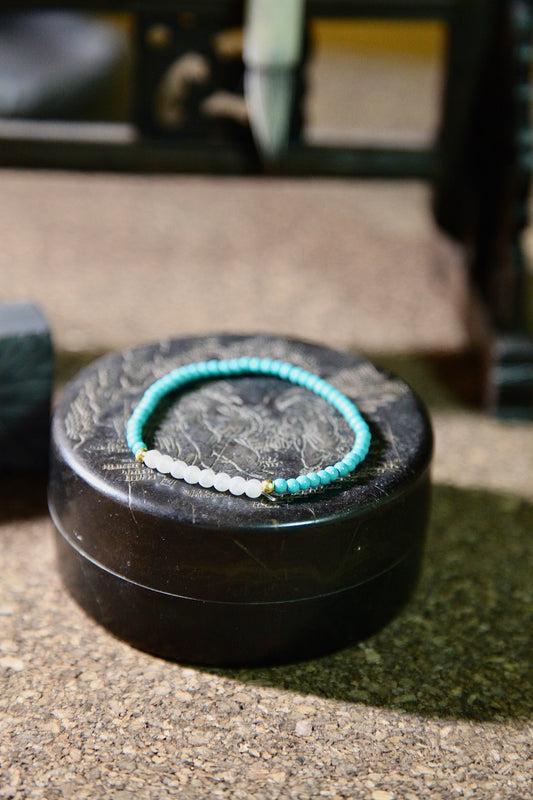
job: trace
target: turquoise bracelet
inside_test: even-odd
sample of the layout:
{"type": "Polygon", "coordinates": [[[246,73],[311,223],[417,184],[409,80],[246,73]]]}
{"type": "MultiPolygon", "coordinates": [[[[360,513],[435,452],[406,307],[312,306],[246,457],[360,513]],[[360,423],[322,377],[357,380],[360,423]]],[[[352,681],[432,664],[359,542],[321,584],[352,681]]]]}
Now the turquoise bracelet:
{"type": "Polygon", "coordinates": [[[371,440],[370,429],[355,405],[348,398],[329,383],[318,376],[292,364],[267,358],[243,357],[238,359],[213,360],[191,364],[177,368],[155,382],[146,390],[140,402],[134,410],[127,424],[127,443],[137,460],[145,466],[189,483],[223,492],[257,498],[261,495],[275,495],[294,494],[325,486],[353,472],[367,455],[371,440]],[[308,389],[331,404],[345,419],[355,435],[354,445],[339,461],[318,471],[287,478],[281,477],[260,479],[216,473],[211,468],[203,469],[148,448],[143,438],[143,429],[161,399],[171,392],[197,380],[227,378],[246,374],[277,377],[308,389]]]}

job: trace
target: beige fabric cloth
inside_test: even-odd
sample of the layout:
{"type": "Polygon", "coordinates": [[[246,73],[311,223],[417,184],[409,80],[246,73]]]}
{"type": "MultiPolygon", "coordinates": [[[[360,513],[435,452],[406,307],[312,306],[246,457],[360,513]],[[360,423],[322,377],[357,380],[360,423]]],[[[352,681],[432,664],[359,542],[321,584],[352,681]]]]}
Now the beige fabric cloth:
{"type": "Polygon", "coordinates": [[[59,348],[73,351],[124,346],[163,337],[210,331],[265,332],[315,339],[329,344],[375,351],[457,350],[466,344],[465,330],[461,319],[464,287],[460,255],[434,230],[430,217],[428,188],[415,183],[304,181],[187,177],[154,177],[5,172],[0,175],[0,296],[5,299],[32,298],[46,311],[59,348]]]}

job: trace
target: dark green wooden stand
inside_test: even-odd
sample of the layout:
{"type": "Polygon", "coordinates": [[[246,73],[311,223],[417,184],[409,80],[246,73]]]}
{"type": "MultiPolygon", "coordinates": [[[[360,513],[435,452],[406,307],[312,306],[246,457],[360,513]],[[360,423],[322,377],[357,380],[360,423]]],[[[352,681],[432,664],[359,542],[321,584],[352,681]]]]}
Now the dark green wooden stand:
{"type": "Polygon", "coordinates": [[[53,369],[51,336],[47,323],[39,309],[35,305],[23,302],[0,305],[0,467],[3,472],[44,471],[48,463],[50,408],[53,369]]]}

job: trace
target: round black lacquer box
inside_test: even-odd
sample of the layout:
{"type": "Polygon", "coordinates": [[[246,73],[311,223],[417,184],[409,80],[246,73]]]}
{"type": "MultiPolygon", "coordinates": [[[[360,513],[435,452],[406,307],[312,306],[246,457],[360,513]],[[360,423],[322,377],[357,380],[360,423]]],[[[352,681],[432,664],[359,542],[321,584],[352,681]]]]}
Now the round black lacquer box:
{"type": "MultiPolygon", "coordinates": [[[[59,568],[68,591],[91,616],[121,638],[140,648],[179,661],[218,665],[272,663],[301,659],[341,648],[379,629],[399,611],[411,593],[419,571],[429,507],[432,436],[428,416],[405,382],[380,370],[366,359],[301,342],[271,337],[224,335],[166,341],[106,356],[92,364],[65,388],[53,418],[49,507],[56,526],[59,568]],[[126,446],[125,426],[131,412],[150,383],[180,365],[216,358],[235,358],[245,355],[266,357],[291,362],[325,378],[357,403],[374,436],[368,458],[353,474],[325,488],[271,501],[223,494],[162,475],[139,464],[126,446]]],[[[292,476],[334,463],[351,447],[354,438],[344,419],[328,403],[307,390],[273,377],[245,376],[193,384],[179,395],[169,395],[158,407],[144,435],[150,446],[198,465],[249,477],[292,476]]]]}

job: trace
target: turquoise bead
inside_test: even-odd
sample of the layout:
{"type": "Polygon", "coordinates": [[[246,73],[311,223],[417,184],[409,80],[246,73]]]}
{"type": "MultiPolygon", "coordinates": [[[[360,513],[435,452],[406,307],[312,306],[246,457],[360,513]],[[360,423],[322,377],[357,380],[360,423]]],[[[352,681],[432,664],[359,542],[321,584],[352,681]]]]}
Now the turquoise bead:
{"type": "Polygon", "coordinates": [[[211,360],[207,362],[206,367],[207,371],[207,375],[212,376],[218,375],[218,369],[219,371],[218,362],[215,360],[211,360]]]}
{"type": "Polygon", "coordinates": [[[299,486],[300,490],[304,491],[310,488],[311,488],[311,482],[308,476],[304,475],[299,475],[296,479],[297,482],[299,486]]]}
{"type": "Polygon", "coordinates": [[[342,459],[342,462],[348,466],[349,470],[349,471],[353,471],[357,465],[358,462],[355,454],[349,454],[342,459]]]}
{"type": "Polygon", "coordinates": [[[319,470],[317,474],[318,474],[320,480],[320,484],[323,485],[327,485],[331,482],[331,478],[327,471],[324,468],[323,470],[319,470]]]}
{"type": "Polygon", "coordinates": [[[272,362],[268,359],[261,359],[260,364],[260,372],[263,374],[268,375],[272,374],[271,372],[271,368],[272,362]]]}
{"type": "Polygon", "coordinates": [[[347,475],[350,471],[348,465],[343,462],[338,461],[335,465],[334,465],[337,470],[338,471],[340,476],[343,477],[347,475]]]}
{"type": "Polygon", "coordinates": [[[287,491],[292,494],[299,492],[301,488],[297,480],[293,478],[287,480],[287,491]]]}
{"type": "Polygon", "coordinates": [[[207,377],[209,373],[208,374],[207,362],[202,362],[198,364],[198,373],[199,377],[203,378],[207,377]]]}
{"type": "Polygon", "coordinates": [[[274,491],[279,494],[285,494],[288,490],[287,481],[281,478],[273,480],[274,486],[274,491]]]}
{"type": "Polygon", "coordinates": [[[339,478],[339,471],[333,466],[327,466],[324,471],[330,476],[331,483],[339,478]]]}
{"type": "Polygon", "coordinates": [[[309,472],[306,477],[309,479],[311,487],[315,488],[320,485],[321,481],[319,475],[315,472],[309,472]]]}
{"type": "Polygon", "coordinates": [[[363,442],[366,444],[370,444],[371,438],[369,431],[365,429],[359,432],[358,431],[357,440],[358,444],[363,444],[363,442]]]}

